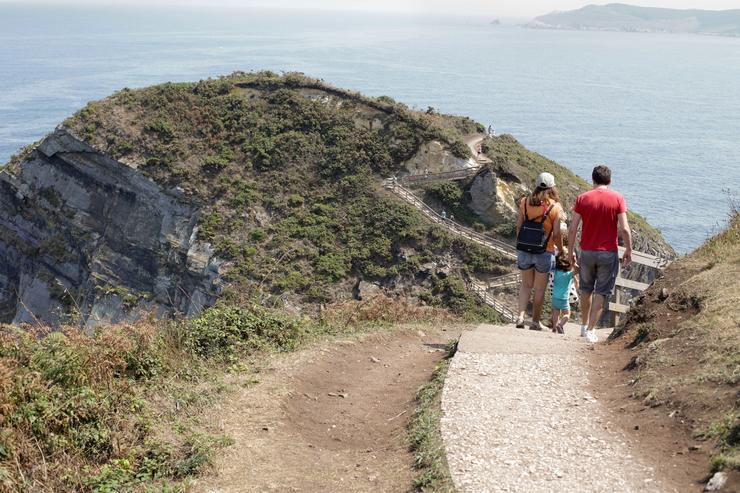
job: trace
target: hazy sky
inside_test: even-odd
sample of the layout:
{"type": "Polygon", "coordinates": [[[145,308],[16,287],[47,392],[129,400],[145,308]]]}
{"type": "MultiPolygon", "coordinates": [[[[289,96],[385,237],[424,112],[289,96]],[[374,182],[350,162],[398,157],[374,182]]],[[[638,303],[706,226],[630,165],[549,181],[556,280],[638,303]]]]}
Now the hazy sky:
{"type": "MultiPolygon", "coordinates": [[[[106,4],[110,5],[131,4],[154,5],[158,4],[250,6],[271,7],[342,9],[408,12],[481,14],[505,17],[532,17],[556,10],[567,10],[581,7],[590,3],[604,4],[608,1],[569,0],[214,0],[210,1],[204,0],[27,0],[23,3],[65,4],[74,3],[106,4]]],[[[740,0],[620,0],[624,3],[646,6],[677,8],[696,8],[717,10],[722,9],[740,9],[740,0]]],[[[0,3],[16,2],[18,0],[0,0],[0,3]]]]}

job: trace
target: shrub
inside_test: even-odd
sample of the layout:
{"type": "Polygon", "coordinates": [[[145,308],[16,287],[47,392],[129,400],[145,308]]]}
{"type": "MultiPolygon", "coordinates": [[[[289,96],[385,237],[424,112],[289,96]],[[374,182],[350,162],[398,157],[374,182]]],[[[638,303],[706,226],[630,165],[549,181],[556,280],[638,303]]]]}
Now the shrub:
{"type": "MultiPolygon", "coordinates": [[[[223,275],[231,282],[230,293],[251,292],[257,284],[264,293],[296,293],[306,300],[330,301],[334,294],[323,287],[357,275],[378,280],[411,273],[421,260],[449,253],[467,255],[474,264],[472,270],[491,270],[487,259],[465,251],[427,225],[417,212],[377,193],[379,178],[392,175],[426,142],[436,139],[459,155],[468,155],[462,136],[479,128],[469,119],[413,112],[389,98],[372,99],[331,87],[298,73],[280,77],[266,72],[253,74],[238,73],[229,77],[186,84],[165,84],[140,90],[124,90],[88,108],[66,122],[74,129],[93,123],[96,129],[88,138],[102,148],[111,136],[123,136],[135,146],[131,158],[143,160],[140,169],[160,184],[182,187],[203,208],[198,225],[200,238],[213,244],[218,255],[231,260],[223,265],[223,275]],[[297,88],[323,89],[326,98],[308,99],[297,88]],[[122,129],[120,119],[110,117],[123,111],[135,117],[122,129]],[[260,97],[249,97],[236,88],[247,88],[261,92],[260,97]],[[263,211],[269,218],[269,226],[257,215],[263,211]],[[414,250],[417,254],[401,256],[401,245],[405,251],[414,250]],[[321,291],[306,292],[313,285],[322,287],[321,291]],[[247,256],[246,247],[254,248],[247,256]]],[[[443,184],[434,190],[459,220],[469,221],[459,186],[443,184]]],[[[110,153],[122,152],[110,146],[110,153]]]]}
{"type": "Polygon", "coordinates": [[[167,143],[171,142],[175,137],[175,131],[171,122],[157,119],[149,123],[145,126],[145,130],[146,130],[155,134],[163,141],[167,143]]]}
{"type": "Polygon", "coordinates": [[[188,329],[184,345],[200,357],[227,357],[256,350],[289,350],[295,347],[305,331],[300,322],[286,316],[270,313],[256,309],[247,309],[235,307],[216,307],[207,310],[200,316],[188,322],[188,329]]]}

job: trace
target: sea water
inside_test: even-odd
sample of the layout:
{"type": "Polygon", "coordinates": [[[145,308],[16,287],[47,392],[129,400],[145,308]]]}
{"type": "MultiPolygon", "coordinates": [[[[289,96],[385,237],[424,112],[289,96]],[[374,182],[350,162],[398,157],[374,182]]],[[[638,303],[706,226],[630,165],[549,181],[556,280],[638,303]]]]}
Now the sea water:
{"type": "Polygon", "coordinates": [[[190,81],[240,70],[299,71],[372,96],[387,95],[419,109],[433,107],[443,112],[467,115],[501,133],[511,133],[526,146],[566,166],[588,180],[594,164],[607,163],[613,170],[614,187],[624,193],[629,207],[645,216],[679,252],[688,252],[723,225],[740,185],[740,38],[625,33],[546,31],[490,25],[488,18],[467,18],[287,10],[104,7],[35,7],[0,3],[0,164],[21,147],[42,137],[89,100],[101,98],[122,87],[139,87],[166,81],[190,81]]]}

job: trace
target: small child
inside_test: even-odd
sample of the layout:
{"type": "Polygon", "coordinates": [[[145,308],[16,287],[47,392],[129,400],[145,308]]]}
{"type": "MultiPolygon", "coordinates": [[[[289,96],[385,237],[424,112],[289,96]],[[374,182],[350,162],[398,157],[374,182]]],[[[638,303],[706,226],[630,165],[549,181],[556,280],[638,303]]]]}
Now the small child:
{"type": "Polygon", "coordinates": [[[568,250],[565,246],[562,252],[558,252],[556,259],[556,265],[553,282],[552,297],[552,322],[553,332],[564,334],[564,327],[571,315],[569,297],[573,284],[577,289],[578,285],[578,278],[574,274],[573,268],[569,259],[568,250]]]}

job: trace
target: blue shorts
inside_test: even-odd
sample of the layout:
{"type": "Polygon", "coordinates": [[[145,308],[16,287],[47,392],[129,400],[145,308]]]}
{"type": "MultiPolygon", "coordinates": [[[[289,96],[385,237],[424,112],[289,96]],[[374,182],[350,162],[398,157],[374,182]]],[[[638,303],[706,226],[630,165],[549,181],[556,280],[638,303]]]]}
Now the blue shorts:
{"type": "Polygon", "coordinates": [[[564,299],[552,297],[552,308],[560,310],[569,311],[570,309],[570,305],[568,299],[564,299]]]}
{"type": "Polygon", "coordinates": [[[555,265],[555,255],[551,252],[545,252],[541,254],[534,254],[518,250],[517,251],[517,266],[519,270],[530,270],[533,266],[538,273],[548,273],[554,269],[555,265]]]}

